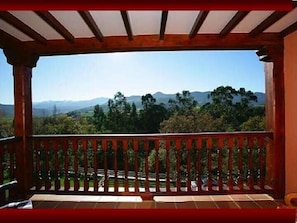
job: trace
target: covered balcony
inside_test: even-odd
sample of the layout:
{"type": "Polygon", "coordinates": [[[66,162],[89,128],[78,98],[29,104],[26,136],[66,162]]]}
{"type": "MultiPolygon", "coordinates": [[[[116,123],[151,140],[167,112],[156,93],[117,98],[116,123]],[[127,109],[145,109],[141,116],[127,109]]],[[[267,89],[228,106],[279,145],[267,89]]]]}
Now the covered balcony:
{"type": "MultiPolygon", "coordinates": [[[[297,40],[296,31],[296,5],[293,1],[291,10],[285,11],[252,11],[200,11],[103,11],[0,11],[0,46],[4,51],[8,63],[13,66],[14,88],[14,137],[0,139],[0,184],[16,178],[19,183],[17,191],[11,191],[10,196],[26,197],[46,195],[58,195],[139,196],[144,200],[154,199],[155,196],[202,196],[209,195],[213,202],[216,195],[224,195],[233,201],[241,196],[243,200],[259,194],[281,202],[287,193],[297,192],[294,165],[297,160],[295,153],[296,137],[293,93],[296,93],[294,74],[297,70],[294,60],[297,40]],[[182,134],[62,135],[32,135],[32,100],[31,81],[33,68],[37,65],[38,57],[87,53],[101,53],[164,50],[255,50],[260,59],[265,65],[266,91],[266,132],[223,132],[182,134]],[[75,20],[81,29],[75,30],[71,25],[75,20]],[[108,19],[108,23],[102,23],[100,19],[108,19]],[[146,17],[151,19],[152,23],[147,23],[146,17]],[[157,26],[158,33],[154,32],[157,26]]],[[[0,197],[3,202],[6,197],[0,197]]]]}

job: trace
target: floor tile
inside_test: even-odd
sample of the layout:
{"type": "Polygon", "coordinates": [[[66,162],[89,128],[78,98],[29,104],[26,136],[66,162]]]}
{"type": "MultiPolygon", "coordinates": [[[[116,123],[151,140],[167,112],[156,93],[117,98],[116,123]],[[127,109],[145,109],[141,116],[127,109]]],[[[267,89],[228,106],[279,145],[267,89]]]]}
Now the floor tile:
{"type": "Polygon", "coordinates": [[[83,209],[85,208],[90,209],[95,208],[96,204],[96,202],[78,202],[76,206],[74,207],[77,209],[83,209]]]}
{"type": "Polygon", "coordinates": [[[175,202],[186,202],[193,201],[193,196],[175,196],[174,199],[175,202]]]}
{"type": "Polygon", "coordinates": [[[107,209],[116,208],[117,202],[100,202],[96,203],[96,204],[94,208],[98,208],[107,209]]]}
{"type": "Polygon", "coordinates": [[[155,208],[155,202],[153,201],[144,201],[142,202],[137,202],[136,204],[136,208],[139,209],[151,209],[155,208]]]}
{"type": "Polygon", "coordinates": [[[69,208],[71,209],[76,208],[77,204],[78,204],[78,202],[72,201],[62,201],[60,202],[59,202],[57,206],[54,208],[69,208]]]}
{"type": "Polygon", "coordinates": [[[175,200],[175,196],[154,196],[153,199],[154,201],[159,202],[174,202],[175,200]]]}
{"type": "Polygon", "coordinates": [[[251,201],[235,201],[238,206],[243,209],[255,208],[259,208],[259,207],[255,202],[251,201]]]}
{"type": "Polygon", "coordinates": [[[136,202],[117,202],[117,206],[116,204],[115,208],[122,209],[135,209],[136,207],[136,202]]]}
{"type": "Polygon", "coordinates": [[[44,209],[56,208],[59,204],[61,202],[57,201],[46,201],[38,202],[38,206],[36,205],[34,205],[35,203],[33,200],[33,208],[44,209]]]}
{"type": "Polygon", "coordinates": [[[210,197],[212,196],[207,196],[203,195],[201,196],[192,196],[192,199],[195,201],[212,201],[214,200],[210,197]]]}
{"type": "Polygon", "coordinates": [[[277,208],[278,206],[278,205],[275,201],[267,200],[258,200],[254,202],[261,208],[277,208]]]}
{"type": "Polygon", "coordinates": [[[252,199],[248,196],[245,194],[233,194],[228,196],[232,199],[230,200],[237,201],[252,201],[252,199]]]}
{"type": "Polygon", "coordinates": [[[216,204],[214,203],[216,202],[210,201],[195,201],[196,207],[200,209],[203,209],[216,208],[214,209],[218,208],[216,204]]]}
{"type": "Polygon", "coordinates": [[[232,201],[231,197],[230,197],[226,195],[213,195],[210,197],[214,200],[212,201],[232,201]]]}
{"type": "Polygon", "coordinates": [[[177,202],[175,203],[176,207],[176,208],[181,209],[190,209],[197,208],[196,206],[196,202],[194,201],[188,201],[186,202],[177,202]]]}
{"type": "Polygon", "coordinates": [[[173,202],[156,202],[155,205],[156,208],[160,208],[160,209],[164,208],[169,209],[176,208],[175,203],[173,202]]]}
{"type": "Polygon", "coordinates": [[[217,201],[215,202],[218,207],[218,208],[225,209],[231,208],[234,209],[238,209],[239,207],[235,202],[231,201],[217,201]]]}
{"type": "Polygon", "coordinates": [[[253,200],[272,200],[274,199],[270,196],[266,194],[247,194],[247,196],[251,198],[253,200]]]}

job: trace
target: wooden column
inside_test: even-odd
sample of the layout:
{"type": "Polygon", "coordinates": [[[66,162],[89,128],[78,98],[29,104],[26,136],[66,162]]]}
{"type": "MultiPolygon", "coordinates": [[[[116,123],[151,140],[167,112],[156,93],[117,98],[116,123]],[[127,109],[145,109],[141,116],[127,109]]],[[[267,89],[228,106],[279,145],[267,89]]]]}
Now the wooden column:
{"type": "Polygon", "coordinates": [[[19,139],[16,150],[17,177],[20,196],[24,198],[26,196],[28,189],[32,186],[33,168],[32,155],[32,151],[28,137],[32,135],[33,132],[32,127],[32,95],[31,88],[32,68],[36,66],[37,61],[39,57],[31,54],[18,51],[14,50],[9,50],[5,49],[4,52],[7,58],[7,62],[13,66],[14,86],[14,133],[15,137],[19,139]]]}
{"type": "Polygon", "coordinates": [[[285,193],[285,97],[284,74],[284,54],[283,45],[277,45],[271,46],[265,48],[267,55],[265,62],[270,62],[265,65],[266,81],[266,100],[266,127],[268,131],[272,130],[274,134],[273,144],[271,150],[273,154],[268,154],[272,163],[270,164],[271,168],[271,172],[267,172],[272,176],[268,176],[273,180],[274,189],[275,191],[274,198],[283,198],[285,193]]]}

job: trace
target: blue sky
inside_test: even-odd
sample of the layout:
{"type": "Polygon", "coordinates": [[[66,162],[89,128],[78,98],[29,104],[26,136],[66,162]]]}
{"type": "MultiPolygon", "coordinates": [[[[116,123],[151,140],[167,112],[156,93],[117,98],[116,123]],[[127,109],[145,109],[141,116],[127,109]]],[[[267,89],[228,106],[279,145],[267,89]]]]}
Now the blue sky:
{"type": "MultiPolygon", "coordinates": [[[[33,102],[37,102],[51,100],[86,100],[98,97],[106,97],[113,98],[116,92],[121,91],[125,96],[138,95],[143,95],[147,93],[154,93],[158,91],[165,93],[177,93],[183,90],[196,91],[211,91],[217,87],[223,85],[229,85],[237,89],[243,87],[254,92],[265,92],[264,64],[259,61],[254,51],[173,51],[169,52],[141,52],[115,53],[63,56],[41,57],[38,62],[36,68],[33,68],[32,85],[32,94],[33,102]]],[[[13,85],[12,66],[7,64],[2,50],[0,50],[0,103],[5,104],[13,104],[13,85]]]]}

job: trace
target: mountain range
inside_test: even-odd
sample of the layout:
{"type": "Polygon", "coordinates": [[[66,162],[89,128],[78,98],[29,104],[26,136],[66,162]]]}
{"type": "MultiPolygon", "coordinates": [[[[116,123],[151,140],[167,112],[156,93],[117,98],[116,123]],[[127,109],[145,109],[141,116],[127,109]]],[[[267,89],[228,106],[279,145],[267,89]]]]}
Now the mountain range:
{"type": "MultiPolygon", "coordinates": [[[[46,116],[51,115],[55,112],[61,114],[75,111],[76,112],[84,113],[93,111],[95,105],[100,105],[106,112],[108,108],[107,103],[110,98],[102,97],[89,100],[75,101],[55,101],[33,102],[33,116],[46,116]]],[[[211,101],[208,97],[210,91],[202,92],[195,91],[191,92],[191,96],[199,102],[199,106],[211,101]]],[[[160,92],[156,92],[153,96],[156,100],[156,104],[162,103],[167,104],[169,99],[175,99],[175,94],[167,94],[160,92]]],[[[127,102],[131,103],[134,102],[137,108],[142,108],[141,99],[142,96],[138,95],[133,96],[126,97],[127,102]]],[[[0,111],[2,110],[7,117],[13,117],[13,105],[8,105],[0,104],[0,111]]],[[[265,104],[265,93],[255,92],[254,94],[258,97],[258,101],[253,104],[261,105],[265,104]]]]}

